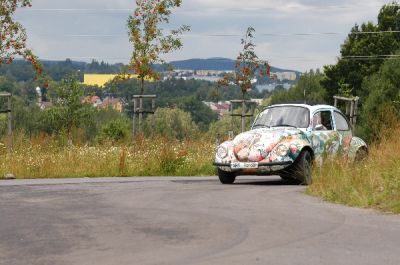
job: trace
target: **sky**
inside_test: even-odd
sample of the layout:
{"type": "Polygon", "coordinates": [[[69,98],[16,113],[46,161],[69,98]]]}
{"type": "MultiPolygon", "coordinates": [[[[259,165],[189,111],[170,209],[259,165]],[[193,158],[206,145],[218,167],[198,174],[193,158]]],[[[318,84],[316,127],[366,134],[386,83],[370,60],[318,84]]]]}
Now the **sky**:
{"type": "MultiPolygon", "coordinates": [[[[222,57],[234,59],[241,49],[240,41],[249,25],[255,29],[256,52],[259,58],[268,61],[275,67],[304,71],[318,68],[322,69],[324,65],[336,63],[340,48],[352,26],[369,21],[375,22],[380,8],[393,0],[230,0],[183,0],[182,6],[173,10],[170,24],[161,26],[166,30],[174,29],[184,24],[191,26],[191,31],[182,36],[183,48],[163,57],[167,61],[200,58],[222,57]]],[[[135,7],[135,0],[32,0],[32,8],[19,8],[14,17],[27,29],[28,45],[40,59],[59,60],[69,59],[89,62],[93,59],[110,63],[128,63],[133,46],[129,43],[126,22],[135,7]]]]}

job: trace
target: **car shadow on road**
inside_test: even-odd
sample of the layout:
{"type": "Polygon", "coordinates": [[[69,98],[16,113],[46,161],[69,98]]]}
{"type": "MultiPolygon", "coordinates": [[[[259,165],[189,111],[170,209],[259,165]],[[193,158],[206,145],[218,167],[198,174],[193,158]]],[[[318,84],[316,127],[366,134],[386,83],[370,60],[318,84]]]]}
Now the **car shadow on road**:
{"type": "Polygon", "coordinates": [[[280,179],[273,178],[275,179],[239,179],[236,181],[235,181],[234,185],[245,185],[264,186],[297,186],[298,184],[293,181],[292,181],[280,179]]]}

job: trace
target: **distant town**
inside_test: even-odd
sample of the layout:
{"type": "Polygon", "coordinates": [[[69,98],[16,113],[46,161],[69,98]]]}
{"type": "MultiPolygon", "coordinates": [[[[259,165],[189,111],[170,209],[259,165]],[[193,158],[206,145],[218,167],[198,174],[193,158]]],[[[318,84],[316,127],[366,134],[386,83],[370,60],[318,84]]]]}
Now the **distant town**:
{"type": "MultiPolygon", "coordinates": [[[[175,70],[161,72],[162,80],[179,79],[188,80],[192,79],[199,80],[203,80],[211,82],[216,82],[226,74],[234,73],[230,70],[202,70],[180,69],[173,69],[175,70]]],[[[299,73],[292,71],[286,71],[284,72],[271,72],[270,78],[266,81],[267,82],[255,79],[256,88],[261,91],[265,90],[272,91],[279,85],[288,90],[298,79],[301,75],[299,73]]],[[[82,102],[91,104],[97,108],[110,108],[122,113],[126,104],[122,98],[107,97],[103,99],[97,96],[89,96],[82,99],[82,102]]],[[[114,74],[84,74],[84,79],[83,84],[102,87],[108,82],[114,79],[118,75],[114,74]]],[[[212,111],[218,114],[219,120],[231,110],[231,101],[218,101],[220,102],[203,101],[203,103],[209,107],[212,111]]],[[[251,99],[255,105],[260,105],[263,99],[251,99]]],[[[40,107],[45,108],[44,103],[40,107]]]]}
{"type": "MultiPolygon", "coordinates": [[[[181,69],[177,69],[171,71],[163,72],[164,80],[172,78],[181,78],[185,80],[190,79],[194,79],[205,80],[215,82],[217,81],[226,74],[234,72],[230,70],[197,70],[181,69]]],[[[290,71],[286,72],[271,72],[271,79],[276,80],[281,82],[286,81],[296,81],[299,77],[297,73],[293,71],[294,72],[290,71]]]]}

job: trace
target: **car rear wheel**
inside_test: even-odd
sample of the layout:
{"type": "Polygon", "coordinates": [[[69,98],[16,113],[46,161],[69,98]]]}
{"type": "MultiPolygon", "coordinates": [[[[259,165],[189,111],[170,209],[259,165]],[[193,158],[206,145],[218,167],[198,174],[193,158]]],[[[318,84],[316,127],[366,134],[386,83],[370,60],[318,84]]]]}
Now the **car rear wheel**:
{"type": "Polygon", "coordinates": [[[357,150],[355,158],[355,160],[353,161],[358,162],[362,162],[366,160],[368,156],[368,152],[366,148],[359,148],[361,149],[357,150]]]}
{"type": "Polygon", "coordinates": [[[218,173],[219,179],[222,184],[233,184],[235,180],[236,176],[234,173],[230,172],[228,172],[218,169],[218,173]]]}

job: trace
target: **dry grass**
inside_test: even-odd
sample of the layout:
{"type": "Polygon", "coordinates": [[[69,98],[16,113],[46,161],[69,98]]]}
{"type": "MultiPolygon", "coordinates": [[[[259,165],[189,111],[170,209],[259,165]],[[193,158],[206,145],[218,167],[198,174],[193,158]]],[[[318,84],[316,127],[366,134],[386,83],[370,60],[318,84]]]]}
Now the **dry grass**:
{"type": "Polygon", "coordinates": [[[167,175],[182,176],[188,176],[211,175],[215,173],[212,164],[214,152],[214,146],[211,140],[203,139],[198,140],[172,141],[162,138],[147,139],[139,137],[129,144],[123,145],[115,145],[109,144],[92,146],[84,145],[79,146],[73,145],[67,146],[60,144],[59,140],[45,136],[39,136],[28,140],[23,135],[15,136],[14,150],[11,154],[7,152],[4,144],[0,144],[0,177],[12,172],[17,178],[58,178],[91,177],[130,176],[163,176],[167,175]]]}
{"type": "Polygon", "coordinates": [[[313,183],[308,189],[307,193],[319,196],[328,201],[359,207],[372,208],[378,209],[387,212],[400,213],[400,136],[400,127],[391,132],[390,136],[379,144],[370,147],[369,158],[365,161],[358,164],[349,164],[342,161],[329,161],[324,164],[322,168],[316,168],[314,174],[314,179],[313,183]]]}

